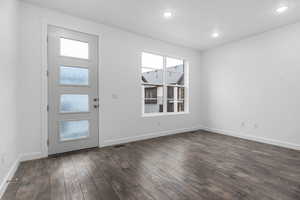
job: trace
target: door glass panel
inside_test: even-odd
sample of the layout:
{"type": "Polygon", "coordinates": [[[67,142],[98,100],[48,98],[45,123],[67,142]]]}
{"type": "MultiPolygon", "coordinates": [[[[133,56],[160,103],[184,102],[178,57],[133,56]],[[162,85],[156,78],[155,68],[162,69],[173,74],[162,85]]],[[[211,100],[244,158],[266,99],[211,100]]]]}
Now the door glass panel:
{"type": "Polygon", "coordinates": [[[89,59],[89,45],[88,43],[74,40],[62,38],[60,38],[60,55],[63,56],[78,58],[85,59],[89,59]]]}
{"type": "Polygon", "coordinates": [[[88,79],[89,77],[89,70],[84,68],[73,67],[69,67],[61,66],[60,69],[60,84],[65,85],[74,85],[87,86],[89,81],[88,79]]]}
{"type": "Polygon", "coordinates": [[[61,95],[60,102],[60,112],[66,113],[73,112],[88,112],[89,110],[89,96],[87,95],[68,94],[63,94],[65,95],[61,95]]]}
{"type": "Polygon", "coordinates": [[[82,120],[80,121],[62,121],[61,120],[59,129],[60,133],[60,139],[61,141],[72,140],[83,138],[85,138],[89,136],[89,121],[87,120],[82,120]]]}
{"type": "Polygon", "coordinates": [[[167,84],[178,85],[184,85],[184,61],[182,60],[171,58],[166,58],[166,74],[167,84]]]}

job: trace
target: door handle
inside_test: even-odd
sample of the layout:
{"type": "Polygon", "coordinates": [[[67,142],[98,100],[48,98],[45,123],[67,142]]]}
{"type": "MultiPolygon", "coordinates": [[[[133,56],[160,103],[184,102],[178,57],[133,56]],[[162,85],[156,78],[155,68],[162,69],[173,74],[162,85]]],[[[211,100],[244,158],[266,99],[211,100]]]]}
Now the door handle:
{"type": "MultiPolygon", "coordinates": [[[[94,102],[98,102],[99,100],[99,98],[97,97],[93,99],[94,102]]],[[[95,104],[94,107],[95,109],[99,108],[99,103],[97,104],[95,104]]]]}

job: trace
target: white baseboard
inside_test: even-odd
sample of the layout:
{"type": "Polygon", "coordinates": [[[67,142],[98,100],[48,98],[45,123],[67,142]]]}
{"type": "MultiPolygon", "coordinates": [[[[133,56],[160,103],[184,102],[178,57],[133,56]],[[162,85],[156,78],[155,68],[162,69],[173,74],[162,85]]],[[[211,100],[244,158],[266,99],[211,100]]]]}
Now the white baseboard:
{"type": "Polygon", "coordinates": [[[39,152],[31,152],[33,153],[29,153],[21,154],[20,158],[20,162],[32,160],[43,158],[47,157],[48,156],[43,154],[45,153],[39,152]]]}
{"type": "Polygon", "coordinates": [[[198,130],[202,128],[200,126],[198,127],[186,128],[173,130],[163,131],[152,133],[145,134],[131,137],[127,137],[118,139],[102,141],[104,142],[100,143],[100,147],[103,147],[117,145],[132,142],[149,139],[159,137],[176,134],[181,133],[198,130]]]}
{"type": "Polygon", "coordinates": [[[202,131],[203,130],[220,134],[231,136],[244,139],[262,143],[264,143],[278,146],[295,150],[300,150],[300,145],[290,143],[286,142],[279,141],[277,140],[260,137],[248,135],[246,134],[240,134],[233,131],[219,129],[206,127],[202,127],[202,131]]]}
{"type": "Polygon", "coordinates": [[[6,190],[9,183],[7,182],[12,179],[19,166],[20,162],[20,157],[18,157],[13,164],[9,170],[7,174],[4,178],[0,185],[0,199],[1,199],[6,190]]]}

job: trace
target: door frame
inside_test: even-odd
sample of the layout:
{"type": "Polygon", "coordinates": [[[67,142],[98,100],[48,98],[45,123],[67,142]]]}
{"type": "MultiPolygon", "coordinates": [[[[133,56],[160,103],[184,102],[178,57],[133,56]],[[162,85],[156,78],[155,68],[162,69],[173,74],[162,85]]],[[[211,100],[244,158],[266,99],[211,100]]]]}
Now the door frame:
{"type": "MultiPolygon", "coordinates": [[[[32,155],[32,157],[39,158],[48,157],[48,133],[49,135],[48,128],[48,113],[47,109],[48,103],[48,75],[47,77],[48,69],[48,58],[47,54],[48,50],[48,40],[47,42],[48,34],[48,26],[50,25],[60,27],[62,28],[80,32],[93,35],[98,36],[98,86],[99,104],[101,109],[101,91],[100,86],[101,78],[100,74],[101,66],[101,43],[102,35],[104,31],[105,27],[104,26],[102,31],[101,28],[95,28],[95,24],[87,21],[78,19],[74,20],[73,21],[71,16],[71,21],[69,18],[62,20],[57,19],[55,20],[51,20],[43,18],[42,21],[41,33],[42,31],[41,40],[41,52],[42,56],[41,61],[41,103],[40,107],[41,113],[41,123],[40,121],[41,129],[41,152],[37,152],[36,155],[32,155]]],[[[98,122],[98,147],[100,147],[101,136],[100,131],[101,128],[100,123],[100,109],[98,109],[98,117],[99,115],[98,122]]]]}

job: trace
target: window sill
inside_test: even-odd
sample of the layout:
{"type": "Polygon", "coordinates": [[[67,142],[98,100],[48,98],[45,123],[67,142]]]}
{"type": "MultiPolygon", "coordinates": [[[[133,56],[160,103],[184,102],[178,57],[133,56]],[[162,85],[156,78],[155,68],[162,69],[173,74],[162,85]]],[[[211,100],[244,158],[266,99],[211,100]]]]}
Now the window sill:
{"type": "Polygon", "coordinates": [[[146,113],[142,114],[142,117],[151,117],[166,116],[181,115],[186,115],[191,113],[189,112],[179,112],[175,113],[146,113]]]}

